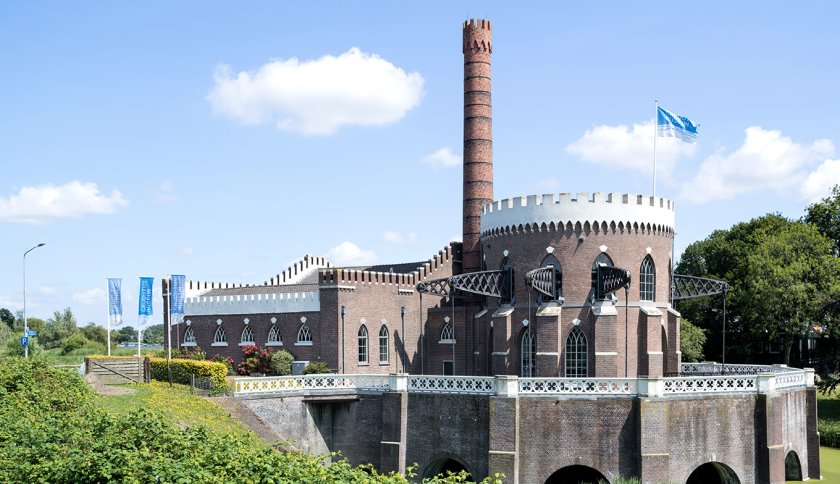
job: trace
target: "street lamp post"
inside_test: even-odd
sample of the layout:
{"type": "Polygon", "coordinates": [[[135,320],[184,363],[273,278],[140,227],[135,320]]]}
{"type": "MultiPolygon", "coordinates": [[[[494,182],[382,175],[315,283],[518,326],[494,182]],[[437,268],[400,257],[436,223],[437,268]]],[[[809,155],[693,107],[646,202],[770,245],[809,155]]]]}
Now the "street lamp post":
{"type": "MultiPolygon", "coordinates": [[[[45,243],[40,243],[26,251],[23,255],[23,308],[24,330],[24,336],[28,338],[29,334],[27,318],[26,313],[26,271],[25,267],[26,255],[30,252],[36,249],[45,245],[45,243]]],[[[28,344],[24,346],[25,358],[28,358],[28,344]]]]}

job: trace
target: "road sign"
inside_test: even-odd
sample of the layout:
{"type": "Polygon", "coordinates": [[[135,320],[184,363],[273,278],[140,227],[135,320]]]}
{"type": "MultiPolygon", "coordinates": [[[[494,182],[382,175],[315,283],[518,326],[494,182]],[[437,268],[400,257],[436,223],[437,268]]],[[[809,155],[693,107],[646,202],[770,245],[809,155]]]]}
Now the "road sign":
{"type": "Polygon", "coordinates": [[[24,336],[20,338],[20,343],[22,347],[24,347],[28,346],[28,337],[24,336]]]}
{"type": "Polygon", "coordinates": [[[27,332],[27,336],[30,337],[38,336],[37,335],[37,331],[31,330],[27,332]]]}

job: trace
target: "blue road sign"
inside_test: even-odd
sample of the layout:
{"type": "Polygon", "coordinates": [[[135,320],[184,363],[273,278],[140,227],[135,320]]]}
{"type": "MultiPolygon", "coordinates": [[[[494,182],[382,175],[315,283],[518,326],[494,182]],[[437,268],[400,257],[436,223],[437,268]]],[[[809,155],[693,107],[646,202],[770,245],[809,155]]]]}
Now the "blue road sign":
{"type": "Polygon", "coordinates": [[[37,335],[37,331],[31,330],[27,332],[27,336],[30,337],[38,336],[37,335]]]}
{"type": "Polygon", "coordinates": [[[20,343],[22,347],[24,347],[28,346],[28,337],[24,336],[20,338],[20,343]]]}

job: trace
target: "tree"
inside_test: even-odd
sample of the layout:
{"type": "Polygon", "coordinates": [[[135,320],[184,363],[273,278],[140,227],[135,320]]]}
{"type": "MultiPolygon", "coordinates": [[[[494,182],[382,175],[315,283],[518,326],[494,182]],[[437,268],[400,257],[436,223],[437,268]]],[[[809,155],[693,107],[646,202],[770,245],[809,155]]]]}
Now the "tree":
{"type": "Polygon", "coordinates": [[[77,323],[70,307],[60,311],[55,311],[53,317],[47,321],[45,326],[42,331],[38,335],[40,343],[47,349],[60,347],[64,340],[68,338],[78,331],[77,323]]]}
{"type": "Polygon", "coordinates": [[[107,331],[104,327],[99,326],[92,322],[90,322],[80,330],[83,335],[89,340],[103,344],[107,344],[107,331]]]}
{"type": "Polygon", "coordinates": [[[815,203],[809,206],[804,217],[804,221],[816,226],[820,232],[832,240],[835,248],[835,254],[840,254],[840,185],[835,185],[832,190],[831,195],[825,198],[820,202],[815,203]]]}
{"type": "Polygon", "coordinates": [[[682,360],[688,362],[696,362],[703,360],[703,347],[706,341],[706,335],[703,329],[690,323],[687,319],[681,317],[680,324],[680,350],[682,354],[682,360]]]}
{"type": "Polygon", "coordinates": [[[120,329],[112,333],[112,338],[114,342],[118,344],[128,342],[137,342],[137,331],[133,327],[129,326],[122,326],[120,329]]]}
{"type": "Polygon", "coordinates": [[[15,318],[11,311],[6,308],[0,308],[0,321],[6,325],[12,330],[14,329],[15,318]]]}
{"type": "Polygon", "coordinates": [[[147,344],[158,345],[164,344],[164,333],[162,324],[155,325],[151,325],[143,330],[143,342],[147,344]]]}

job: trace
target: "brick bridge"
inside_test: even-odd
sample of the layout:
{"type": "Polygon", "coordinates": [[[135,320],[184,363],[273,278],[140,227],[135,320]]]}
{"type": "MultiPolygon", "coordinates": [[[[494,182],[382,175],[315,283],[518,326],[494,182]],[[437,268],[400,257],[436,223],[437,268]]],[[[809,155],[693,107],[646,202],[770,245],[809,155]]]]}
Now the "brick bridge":
{"type": "Polygon", "coordinates": [[[683,364],[683,376],[670,378],[592,378],[588,379],[393,375],[319,375],[236,379],[236,396],[268,425],[298,449],[316,453],[339,451],[353,463],[369,463],[383,471],[403,471],[414,463],[421,478],[446,470],[466,470],[477,479],[499,472],[507,476],[506,482],[538,483],[613,480],[619,476],[637,476],[644,482],[782,483],[787,479],[819,479],[819,443],[813,370],[798,370],[781,366],[727,366],[725,372],[716,364],[683,364]]]}

